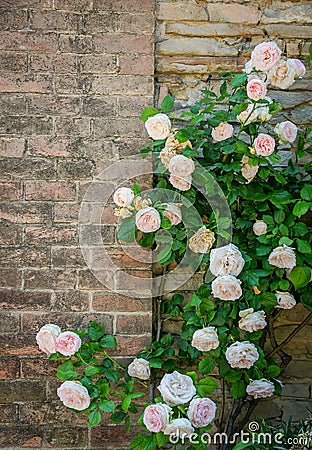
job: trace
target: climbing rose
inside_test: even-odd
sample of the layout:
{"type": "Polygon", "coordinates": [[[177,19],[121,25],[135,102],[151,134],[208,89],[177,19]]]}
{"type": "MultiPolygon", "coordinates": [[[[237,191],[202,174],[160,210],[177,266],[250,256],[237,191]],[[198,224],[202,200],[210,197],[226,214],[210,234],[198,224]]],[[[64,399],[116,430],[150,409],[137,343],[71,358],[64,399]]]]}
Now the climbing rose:
{"type": "Polygon", "coordinates": [[[292,86],[295,80],[296,73],[293,64],[289,62],[289,59],[284,61],[280,61],[272,70],[269,75],[270,79],[270,84],[281,89],[287,89],[292,86]]]}
{"type": "Polygon", "coordinates": [[[264,311],[260,311],[254,312],[253,308],[249,308],[249,309],[241,311],[240,312],[239,314],[241,318],[239,321],[239,328],[250,333],[260,330],[264,329],[266,327],[267,323],[265,319],[266,316],[264,311]]]}
{"type": "Polygon", "coordinates": [[[193,160],[182,155],[174,155],[170,160],[169,166],[168,168],[170,173],[175,176],[180,177],[187,177],[191,175],[194,171],[195,170],[195,166],[193,160]]]}
{"type": "Polygon", "coordinates": [[[163,211],[163,215],[168,218],[171,222],[172,225],[176,225],[180,223],[182,220],[182,216],[181,209],[175,204],[167,204],[167,206],[166,210],[163,211]]]}
{"type": "Polygon", "coordinates": [[[230,243],[230,244],[211,250],[210,255],[210,264],[209,269],[212,274],[216,276],[221,275],[231,275],[238,276],[242,270],[244,266],[245,262],[240,251],[234,244],[230,243]]]}
{"type": "Polygon", "coordinates": [[[143,358],[136,358],[129,364],[128,368],[128,372],[129,376],[139,378],[137,379],[145,380],[149,379],[151,374],[150,365],[148,361],[143,358]]]}
{"type": "Polygon", "coordinates": [[[186,191],[190,189],[192,184],[192,178],[191,174],[190,176],[179,177],[179,176],[172,175],[169,177],[169,181],[172,185],[172,186],[181,191],[186,191]]]}
{"type": "Polygon", "coordinates": [[[145,123],[145,125],[148,135],[154,140],[160,140],[165,139],[169,136],[171,128],[171,123],[169,118],[166,114],[160,113],[148,118],[145,123]]]}
{"type": "Polygon", "coordinates": [[[262,235],[267,233],[267,224],[262,220],[257,220],[253,225],[253,232],[258,236],[262,235]]]}
{"type": "Polygon", "coordinates": [[[296,77],[302,78],[305,75],[306,71],[305,65],[303,64],[301,60],[297,59],[288,59],[288,63],[292,65],[295,71],[296,77]]]}
{"type": "Polygon", "coordinates": [[[246,388],[246,393],[254,397],[255,399],[260,398],[265,398],[270,397],[273,395],[275,388],[273,383],[267,380],[263,379],[261,380],[255,380],[250,382],[246,388]]]}
{"type": "Polygon", "coordinates": [[[211,399],[207,398],[194,398],[191,402],[188,409],[187,414],[190,421],[193,426],[198,428],[206,426],[214,420],[217,408],[215,403],[211,399]]]}
{"type": "Polygon", "coordinates": [[[171,435],[173,434],[178,436],[185,437],[183,438],[190,436],[194,431],[194,429],[191,424],[189,420],[185,418],[181,418],[179,419],[175,419],[170,423],[167,426],[162,432],[166,435],[171,435]]]}
{"type": "Polygon", "coordinates": [[[80,337],[76,333],[68,331],[61,333],[58,337],[55,344],[56,350],[60,353],[65,356],[71,356],[73,355],[80,349],[81,345],[81,341],[80,337]]]}
{"type": "Polygon", "coordinates": [[[275,42],[264,42],[257,45],[253,51],[251,55],[252,66],[259,70],[266,72],[273,68],[277,63],[280,59],[281,51],[275,42]]]}
{"type": "Polygon", "coordinates": [[[269,263],[279,268],[287,268],[291,269],[296,266],[296,255],[293,249],[285,245],[274,248],[273,250],[270,254],[268,260],[269,263]]]}
{"type": "Polygon", "coordinates": [[[39,331],[36,336],[36,341],[38,345],[40,350],[49,355],[56,352],[57,351],[55,345],[57,337],[59,336],[61,332],[61,328],[58,326],[54,324],[45,324],[39,331]]]}
{"type": "Polygon", "coordinates": [[[255,101],[257,101],[265,97],[266,91],[266,86],[264,82],[260,79],[250,79],[252,80],[248,81],[246,89],[247,89],[247,94],[249,98],[255,101]]]}
{"type": "Polygon", "coordinates": [[[267,156],[271,155],[274,151],[275,145],[275,140],[269,135],[262,133],[260,133],[254,141],[254,147],[257,155],[262,156],[267,156]]]}
{"type": "Polygon", "coordinates": [[[288,292],[284,292],[276,291],[276,296],[278,304],[277,303],[276,308],[283,309],[291,309],[296,305],[296,301],[293,295],[288,292]]]}
{"type": "Polygon", "coordinates": [[[214,233],[208,229],[204,226],[203,226],[190,238],[189,243],[189,247],[192,252],[197,253],[208,253],[210,250],[212,246],[215,241],[214,233]]]}
{"type": "Polygon", "coordinates": [[[233,301],[241,297],[242,293],[241,285],[241,281],[235,277],[231,275],[222,275],[213,280],[212,285],[212,294],[213,296],[222,300],[226,300],[233,301]]]}
{"type": "Polygon", "coordinates": [[[257,173],[259,169],[259,166],[257,165],[252,165],[248,163],[249,159],[248,156],[244,155],[242,159],[241,165],[242,165],[241,173],[243,177],[247,180],[246,184],[250,183],[253,180],[257,173]]]}
{"type": "Polygon", "coordinates": [[[285,121],[276,125],[275,129],[274,130],[280,139],[282,143],[293,143],[295,140],[297,136],[297,126],[291,122],[289,121],[285,121]]]}
{"type": "Polygon", "coordinates": [[[181,405],[189,402],[196,394],[196,390],[191,377],[187,375],[183,375],[176,371],[172,372],[174,373],[164,375],[158,388],[165,402],[171,406],[181,405]]]}
{"type": "Polygon", "coordinates": [[[241,342],[236,341],[227,349],[225,355],[228,362],[232,368],[239,368],[244,369],[244,368],[248,369],[253,366],[255,362],[259,359],[259,354],[255,345],[247,341],[241,342]]]}
{"type": "Polygon", "coordinates": [[[233,135],[233,126],[230,124],[226,122],[222,122],[215,128],[213,128],[212,133],[212,137],[214,141],[219,142],[225,140],[229,138],[233,135]]]}
{"type": "Polygon", "coordinates": [[[193,335],[191,344],[192,346],[200,351],[206,352],[215,349],[219,346],[219,341],[217,332],[215,327],[210,326],[195,331],[193,335]]]}
{"type": "Polygon", "coordinates": [[[158,404],[153,404],[146,407],[143,418],[143,422],[147,429],[152,432],[157,433],[161,431],[168,425],[169,421],[169,414],[172,409],[168,405],[161,403],[156,403],[158,404]]]}
{"type": "Polygon", "coordinates": [[[81,411],[89,407],[91,400],[87,388],[77,382],[73,381],[65,381],[57,390],[57,394],[62,402],[66,407],[81,411]]]}
{"type": "Polygon", "coordinates": [[[134,194],[132,190],[130,188],[122,187],[116,190],[114,194],[113,199],[116,204],[121,207],[126,207],[130,206],[134,198],[134,194]]]}
{"type": "Polygon", "coordinates": [[[145,233],[148,233],[156,231],[160,228],[161,220],[160,216],[158,212],[155,208],[151,207],[145,207],[147,208],[140,209],[136,214],[135,221],[136,219],[136,227],[141,231],[145,233]]]}

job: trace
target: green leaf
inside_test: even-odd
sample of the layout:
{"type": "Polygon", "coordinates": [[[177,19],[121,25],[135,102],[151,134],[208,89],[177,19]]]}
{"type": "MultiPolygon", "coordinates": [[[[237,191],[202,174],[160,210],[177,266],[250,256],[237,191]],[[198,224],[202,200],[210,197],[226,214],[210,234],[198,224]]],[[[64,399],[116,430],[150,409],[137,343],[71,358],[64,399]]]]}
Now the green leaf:
{"type": "Polygon", "coordinates": [[[131,217],[123,219],[120,225],[118,233],[118,239],[128,243],[134,242],[136,238],[136,234],[135,217],[131,217]]]}
{"type": "Polygon", "coordinates": [[[90,427],[95,426],[100,424],[102,417],[101,413],[97,410],[96,410],[89,412],[88,420],[89,418],[88,425],[90,427]]]}
{"type": "Polygon", "coordinates": [[[169,441],[169,437],[168,435],[164,435],[162,432],[158,432],[157,434],[156,432],[156,438],[158,447],[161,448],[165,446],[169,441]]]}
{"type": "Polygon", "coordinates": [[[275,378],[279,376],[281,372],[281,368],[279,366],[275,365],[271,365],[269,366],[268,366],[264,373],[265,377],[270,378],[275,378]]]}
{"type": "Polygon", "coordinates": [[[159,113],[160,112],[156,109],[151,107],[148,107],[144,109],[140,117],[140,121],[141,120],[145,122],[146,122],[148,118],[153,116],[159,113]]]}
{"type": "Polygon", "coordinates": [[[90,377],[99,373],[101,369],[100,367],[96,366],[87,366],[85,370],[85,375],[90,377]]]}
{"type": "Polygon", "coordinates": [[[175,139],[176,139],[180,142],[185,142],[190,139],[188,138],[190,137],[189,132],[185,129],[180,129],[175,135],[175,139]]]}
{"type": "Polygon", "coordinates": [[[142,434],[137,434],[133,439],[130,445],[129,449],[132,450],[154,450],[157,446],[157,439],[154,434],[150,436],[149,436],[142,434]]]}
{"type": "Polygon", "coordinates": [[[153,246],[155,236],[154,233],[144,233],[141,238],[140,238],[138,242],[141,247],[145,248],[149,248],[153,246]]]}
{"type": "Polygon", "coordinates": [[[311,271],[309,267],[305,266],[295,266],[291,271],[289,276],[290,280],[293,284],[296,290],[301,288],[305,286],[309,283],[311,275],[311,271]]]}
{"type": "Polygon", "coordinates": [[[132,399],[131,395],[126,395],[123,399],[121,405],[121,407],[123,411],[127,411],[131,403],[132,399]]]}
{"type": "Polygon", "coordinates": [[[285,219],[285,212],[283,210],[279,209],[274,212],[274,219],[277,224],[281,224],[285,219]]]}
{"type": "Polygon", "coordinates": [[[312,185],[308,184],[307,184],[301,189],[300,194],[302,199],[312,202],[312,185]]]}
{"type": "Polygon", "coordinates": [[[214,360],[212,359],[204,358],[206,359],[201,360],[199,363],[198,369],[200,374],[205,375],[213,371],[215,364],[214,360]]]}
{"type": "Polygon", "coordinates": [[[250,447],[250,443],[245,443],[241,442],[236,445],[235,446],[233,449],[234,450],[242,450],[247,448],[250,447]]]}
{"type": "Polygon", "coordinates": [[[311,247],[310,243],[304,240],[298,239],[297,240],[297,248],[300,253],[311,253],[311,247]]]}
{"type": "Polygon", "coordinates": [[[230,389],[230,392],[233,397],[233,398],[238,399],[244,397],[246,393],[245,384],[242,380],[234,382],[230,389]]]}
{"type": "Polygon", "coordinates": [[[98,341],[100,338],[104,336],[105,332],[105,330],[103,326],[99,324],[95,321],[91,321],[88,326],[88,335],[90,339],[94,341],[98,341]]]}
{"type": "Polygon", "coordinates": [[[238,87],[245,83],[245,82],[247,79],[247,74],[245,73],[242,73],[235,75],[229,84],[233,87],[238,87]]]}
{"type": "Polygon", "coordinates": [[[103,338],[102,338],[100,342],[100,346],[104,348],[114,348],[118,345],[117,344],[115,336],[109,335],[108,335],[103,338]]]}
{"type": "Polygon", "coordinates": [[[242,372],[239,371],[231,370],[224,376],[225,380],[229,382],[236,382],[240,380],[242,376],[242,372]]]}
{"type": "Polygon", "coordinates": [[[261,303],[264,307],[269,309],[272,308],[277,305],[277,299],[274,293],[266,292],[263,293],[259,295],[259,297],[261,299],[261,303]]]}
{"type": "Polygon", "coordinates": [[[217,382],[212,378],[212,377],[208,376],[202,379],[201,379],[197,385],[197,392],[201,397],[205,397],[208,395],[213,393],[218,386],[217,382]]]}
{"type": "Polygon", "coordinates": [[[163,363],[162,359],[158,358],[153,358],[149,360],[149,362],[151,366],[152,367],[157,368],[161,368],[162,366],[162,361],[163,363]]]}
{"type": "Polygon", "coordinates": [[[184,310],[187,311],[191,309],[193,307],[199,307],[203,300],[195,293],[192,296],[191,300],[184,306],[184,310]]]}
{"type": "Polygon", "coordinates": [[[139,195],[141,193],[141,189],[140,185],[136,182],[134,182],[132,186],[132,191],[133,191],[135,195],[139,195]]]}
{"type": "Polygon", "coordinates": [[[172,228],[172,224],[169,218],[165,217],[164,216],[161,220],[161,226],[163,229],[168,230],[172,228]]]}
{"type": "Polygon", "coordinates": [[[103,400],[98,406],[103,412],[112,413],[115,411],[115,405],[113,401],[109,400],[103,400]]]}
{"type": "Polygon", "coordinates": [[[310,206],[306,201],[298,201],[294,207],[293,210],[293,214],[298,217],[300,217],[305,214],[308,210],[310,206]]]}
{"type": "Polygon", "coordinates": [[[118,424],[122,422],[126,416],[126,413],[121,411],[117,411],[111,415],[110,419],[112,423],[118,424]]]}
{"type": "Polygon", "coordinates": [[[174,103],[174,98],[169,94],[167,94],[163,99],[161,104],[161,108],[162,112],[166,113],[170,111],[173,107],[174,103]]]}
{"type": "Polygon", "coordinates": [[[59,366],[57,372],[56,376],[61,380],[63,381],[70,380],[74,380],[76,377],[77,379],[78,373],[74,370],[73,361],[71,360],[67,360],[59,366]]]}

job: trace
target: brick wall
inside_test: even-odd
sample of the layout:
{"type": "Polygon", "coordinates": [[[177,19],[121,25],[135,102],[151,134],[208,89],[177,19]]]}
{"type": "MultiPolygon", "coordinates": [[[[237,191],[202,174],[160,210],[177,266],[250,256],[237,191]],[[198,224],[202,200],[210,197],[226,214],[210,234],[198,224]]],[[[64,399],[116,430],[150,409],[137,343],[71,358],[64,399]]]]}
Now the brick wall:
{"type": "MultiPolygon", "coordinates": [[[[145,138],[138,116],[142,108],[153,103],[154,58],[153,54],[154,4],[152,0],[0,0],[0,220],[0,267],[1,339],[0,398],[1,448],[120,448],[128,439],[119,427],[99,428],[89,433],[84,420],[63,407],[56,396],[55,366],[38,351],[35,341],[36,331],[47,322],[57,323],[62,327],[82,327],[93,317],[105,324],[107,332],[115,332],[118,342],[117,357],[134,355],[149,343],[151,326],[151,301],[112,293],[114,277],[120,289],[123,276],[106,270],[110,289],[106,288],[89,271],[78,244],[78,219],[81,200],[91,181],[112,162],[138,152],[145,138]]],[[[146,266],[128,257],[116,244],[116,222],[111,204],[103,211],[89,201],[91,223],[101,223],[103,241],[112,260],[121,268],[134,270],[137,277],[148,274],[146,266]]],[[[88,236],[92,231],[86,219],[84,232],[88,236]]],[[[105,261],[98,267],[107,269],[105,261]]],[[[118,183],[116,179],[111,182],[112,187],[118,183]]]]}

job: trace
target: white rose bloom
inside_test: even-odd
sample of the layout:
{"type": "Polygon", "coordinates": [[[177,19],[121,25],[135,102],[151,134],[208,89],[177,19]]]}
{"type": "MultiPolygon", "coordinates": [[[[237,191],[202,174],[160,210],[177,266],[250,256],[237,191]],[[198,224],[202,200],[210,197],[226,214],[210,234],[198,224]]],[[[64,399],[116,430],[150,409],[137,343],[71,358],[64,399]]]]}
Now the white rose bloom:
{"type": "Polygon", "coordinates": [[[191,175],[194,171],[195,169],[195,165],[193,160],[182,155],[174,155],[170,160],[169,166],[168,168],[170,173],[175,176],[180,177],[187,177],[191,175]]]}
{"type": "Polygon", "coordinates": [[[293,295],[288,292],[284,292],[276,291],[276,296],[278,303],[276,306],[276,308],[283,309],[292,309],[295,305],[296,307],[296,301],[293,295]]]}
{"type": "Polygon", "coordinates": [[[182,220],[182,213],[180,207],[175,204],[167,204],[167,206],[166,210],[163,211],[163,215],[168,218],[171,222],[172,225],[178,225],[182,220]]]}
{"type": "Polygon", "coordinates": [[[245,262],[240,251],[234,244],[230,243],[230,244],[211,250],[210,255],[210,264],[209,269],[212,274],[216,276],[221,275],[231,275],[238,276],[242,270],[244,266],[245,262]]]}
{"type": "Polygon", "coordinates": [[[253,396],[255,399],[260,398],[264,398],[271,397],[273,394],[275,390],[274,384],[267,380],[263,379],[261,380],[255,380],[250,382],[246,388],[246,393],[249,395],[253,396]]]}
{"type": "Polygon", "coordinates": [[[241,285],[241,281],[235,277],[231,275],[223,275],[217,277],[212,283],[212,294],[213,296],[222,300],[226,300],[233,301],[241,297],[242,293],[241,285]]]}
{"type": "Polygon", "coordinates": [[[61,329],[58,325],[52,324],[47,324],[42,327],[41,327],[36,336],[36,341],[38,345],[39,349],[48,355],[52,354],[56,352],[56,341],[58,337],[61,333],[61,329]]]}
{"type": "Polygon", "coordinates": [[[216,349],[219,345],[219,341],[217,332],[215,327],[210,326],[202,329],[196,330],[193,335],[191,344],[192,346],[200,351],[207,352],[213,349],[216,349]]]}
{"type": "Polygon", "coordinates": [[[189,402],[195,395],[196,391],[192,378],[186,375],[181,374],[175,370],[173,373],[164,375],[158,388],[164,400],[168,405],[172,406],[185,404],[189,402]]]}
{"type": "Polygon", "coordinates": [[[269,263],[279,268],[286,268],[291,269],[296,266],[296,255],[293,249],[285,245],[277,247],[270,253],[268,260],[269,263]]]}
{"type": "Polygon", "coordinates": [[[280,62],[270,71],[269,76],[271,85],[277,87],[281,89],[287,89],[294,84],[295,80],[296,74],[293,64],[287,60],[280,60],[280,62]]]}
{"type": "Polygon", "coordinates": [[[113,197],[113,201],[120,207],[126,207],[130,206],[134,198],[134,194],[132,190],[130,188],[122,187],[116,190],[113,197]]]}
{"type": "Polygon", "coordinates": [[[280,139],[281,143],[293,143],[296,139],[298,130],[296,125],[289,121],[285,121],[276,125],[275,129],[274,130],[280,139]]]}
{"type": "Polygon", "coordinates": [[[145,127],[149,136],[154,140],[160,140],[165,139],[169,136],[171,128],[171,123],[169,118],[166,114],[160,113],[148,118],[145,123],[145,127]]]}
{"type": "Polygon", "coordinates": [[[188,437],[195,431],[191,423],[188,419],[184,418],[179,418],[181,419],[176,419],[172,420],[172,422],[167,425],[163,432],[165,435],[169,435],[173,434],[179,437],[183,438],[188,437]]]}
{"type": "Polygon", "coordinates": [[[265,319],[266,317],[265,312],[261,310],[261,311],[254,312],[252,308],[240,312],[240,316],[242,317],[239,322],[239,328],[250,333],[260,330],[264,329],[266,327],[267,323],[265,319]]]}
{"type": "Polygon", "coordinates": [[[247,341],[241,342],[236,341],[227,349],[225,355],[228,362],[231,367],[234,368],[248,369],[253,366],[255,362],[259,359],[259,354],[255,345],[247,341]]]}
{"type": "Polygon", "coordinates": [[[253,232],[258,236],[262,235],[267,233],[267,224],[262,220],[256,220],[256,221],[253,225],[253,232]]]}
{"type": "Polygon", "coordinates": [[[241,162],[242,167],[241,172],[242,176],[247,180],[246,184],[250,183],[253,180],[257,173],[259,169],[259,166],[257,165],[255,166],[248,163],[249,159],[248,156],[244,155],[241,162]]]}
{"type": "Polygon", "coordinates": [[[212,246],[215,241],[214,233],[208,229],[204,226],[203,226],[190,238],[189,243],[189,247],[192,252],[197,253],[208,253],[210,250],[212,246]]]}
{"type": "Polygon", "coordinates": [[[258,118],[258,109],[253,107],[255,106],[253,104],[249,104],[246,110],[242,111],[236,118],[239,122],[246,126],[247,125],[251,123],[256,121],[258,118]]]}
{"type": "Polygon", "coordinates": [[[144,380],[148,380],[149,379],[151,374],[151,370],[149,362],[143,358],[136,358],[129,364],[128,368],[128,372],[129,376],[138,378],[139,379],[144,380]]]}

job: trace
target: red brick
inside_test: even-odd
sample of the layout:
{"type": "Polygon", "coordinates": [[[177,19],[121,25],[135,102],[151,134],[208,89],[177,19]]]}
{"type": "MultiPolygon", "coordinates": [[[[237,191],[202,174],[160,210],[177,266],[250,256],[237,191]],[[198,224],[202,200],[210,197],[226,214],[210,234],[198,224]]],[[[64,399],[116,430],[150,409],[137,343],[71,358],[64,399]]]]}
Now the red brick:
{"type": "MultiPolygon", "coordinates": [[[[59,247],[57,248],[52,248],[52,267],[65,267],[70,268],[74,267],[79,268],[84,268],[88,266],[84,259],[82,252],[80,248],[66,247],[59,247]]],[[[60,241],[56,244],[60,245],[60,241]]]]}
{"type": "Polygon", "coordinates": [[[70,31],[74,31],[78,29],[79,18],[79,14],[65,13],[60,11],[38,10],[34,10],[30,12],[30,27],[35,30],[55,30],[59,31],[61,30],[70,31]]]}
{"type": "Polygon", "coordinates": [[[93,449],[97,448],[110,449],[118,448],[119,450],[124,449],[129,449],[129,446],[134,436],[142,431],[138,426],[131,427],[131,434],[126,434],[124,425],[109,425],[105,426],[94,427],[91,431],[91,444],[93,449]]]}
{"type": "Polygon", "coordinates": [[[121,334],[134,335],[147,334],[152,332],[152,319],[151,315],[147,314],[137,315],[122,315],[118,314],[117,316],[116,333],[121,334]]]}
{"type": "Polygon", "coordinates": [[[53,226],[43,226],[29,226],[25,228],[24,243],[28,245],[39,246],[60,245],[73,245],[77,244],[77,228],[73,227],[53,226]]]}
{"type": "Polygon", "coordinates": [[[20,363],[19,359],[16,358],[0,357],[0,379],[15,379],[20,377],[20,363]]]}
{"type": "Polygon", "coordinates": [[[51,299],[51,293],[47,292],[17,291],[19,290],[0,290],[0,296],[1,306],[3,309],[22,310],[43,310],[50,309],[51,299]]]}
{"type": "Polygon", "coordinates": [[[0,263],[5,266],[12,267],[31,267],[44,266],[48,265],[50,258],[50,248],[38,248],[32,247],[22,246],[20,247],[16,247],[0,248],[0,263]]]}
{"type": "Polygon", "coordinates": [[[47,54],[32,54],[29,61],[30,71],[35,72],[60,73],[76,73],[78,65],[77,64],[77,56],[70,54],[59,54],[55,55],[47,54]]]}
{"type": "Polygon", "coordinates": [[[120,22],[118,14],[111,12],[108,14],[100,14],[97,12],[95,13],[90,13],[85,15],[83,19],[83,23],[82,28],[85,33],[93,33],[97,32],[104,33],[113,33],[117,31],[120,27],[119,22],[120,22]]]}
{"type": "Polygon", "coordinates": [[[0,29],[3,30],[21,30],[27,27],[27,11],[25,10],[11,9],[10,10],[3,9],[1,10],[0,19],[0,29]]]}
{"type": "Polygon", "coordinates": [[[103,292],[99,293],[92,293],[92,307],[95,311],[118,312],[135,312],[146,311],[150,312],[152,307],[150,298],[143,299],[139,299],[131,297],[127,297],[116,293],[103,292]]]}
{"type": "Polygon", "coordinates": [[[52,79],[50,75],[27,74],[28,75],[12,74],[8,74],[0,76],[0,90],[3,92],[15,92],[50,93],[52,90],[52,79]]]}
{"type": "Polygon", "coordinates": [[[57,171],[58,177],[62,179],[76,180],[85,179],[92,179],[94,172],[95,166],[95,162],[91,160],[81,158],[79,159],[73,159],[61,160],[58,162],[57,171]]]}
{"type": "Polygon", "coordinates": [[[55,447],[68,447],[73,448],[77,447],[81,448],[86,446],[88,441],[88,429],[80,427],[75,428],[71,428],[67,427],[65,428],[57,427],[51,430],[47,429],[45,431],[45,440],[48,447],[54,446],[55,447]]]}
{"type": "Polygon", "coordinates": [[[117,248],[105,246],[104,252],[102,247],[94,247],[89,249],[87,253],[89,263],[92,263],[92,267],[97,269],[115,267],[119,269],[125,269],[138,268],[147,269],[151,267],[152,257],[152,253],[143,249],[128,245],[124,245],[122,248],[118,247],[117,248]]]}
{"type": "Polygon", "coordinates": [[[3,201],[8,201],[21,200],[22,198],[22,184],[19,182],[0,182],[0,200],[3,201]]]}
{"type": "Polygon", "coordinates": [[[3,180],[8,179],[50,179],[55,177],[54,161],[47,159],[39,158],[41,159],[29,158],[26,159],[22,158],[7,158],[0,160],[0,176],[3,180]]]}
{"type": "Polygon", "coordinates": [[[13,53],[6,53],[2,52],[0,55],[0,64],[1,70],[11,72],[25,72],[27,69],[27,55],[23,54],[13,53]]]}
{"type": "Polygon", "coordinates": [[[60,311],[64,312],[67,311],[76,312],[89,311],[89,292],[84,292],[78,291],[74,291],[68,291],[64,292],[60,291],[56,291],[54,294],[53,303],[53,311],[60,311]]]}
{"type": "Polygon", "coordinates": [[[139,117],[144,108],[150,106],[153,102],[152,98],[146,96],[142,97],[134,96],[128,96],[122,97],[121,95],[118,99],[118,107],[119,105],[118,115],[124,117],[139,117]]]}
{"type": "Polygon", "coordinates": [[[57,115],[75,115],[79,114],[80,110],[80,100],[78,97],[56,96],[32,96],[28,98],[28,108],[29,114],[38,114],[42,115],[46,114],[57,115]]]}
{"type": "Polygon", "coordinates": [[[2,203],[0,206],[0,219],[6,220],[15,223],[47,223],[51,222],[52,218],[52,205],[47,203],[43,203],[35,202],[37,203],[27,202],[20,202],[18,203],[2,203]]]}
{"type": "Polygon", "coordinates": [[[119,59],[120,74],[131,75],[154,75],[154,60],[153,56],[149,55],[138,55],[140,56],[135,55],[131,56],[125,55],[121,55],[119,59]]]}
{"type": "Polygon", "coordinates": [[[151,54],[153,53],[153,39],[151,36],[147,36],[125,35],[112,34],[110,35],[96,35],[94,38],[95,51],[103,53],[121,53],[130,54],[134,53],[151,54]]]}
{"type": "Polygon", "coordinates": [[[120,14],[120,29],[123,33],[136,34],[153,34],[154,30],[154,14],[140,14],[136,13],[134,14],[120,14]]]}
{"type": "Polygon", "coordinates": [[[27,147],[26,156],[44,156],[63,157],[68,157],[71,153],[72,141],[69,139],[61,138],[37,137],[29,138],[27,147]]]}
{"type": "Polygon", "coordinates": [[[114,272],[108,271],[109,270],[101,271],[94,271],[97,276],[96,278],[93,273],[88,270],[79,270],[79,289],[86,290],[97,290],[114,289],[114,272]]]}
{"type": "MultiPolygon", "coordinates": [[[[146,136],[146,132],[142,126],[142,122],[137,118],[118,118],[113,121],[109,119],[105,118],[95,118],[93,122],[94,126],[94,136],[99,137],[107,137],[120,136],[121,133],[124,136],[139,137],[139,136],[143,137],[146,136]]],[[[107,167],[106,161],[103,165],[107,167]]]]}
{"type": "Polygon", "coordinates": [[[17,270],[13,269],[7,269],[1,268],[0,271],[0,287],[11,288],[19,288],[21,284],[21,272],[17,270]]]}
{"type": "Polygon", "coordinates": [[[68,135],[73,136],[71,135],[88,136],[91,132],[91,122],[90,118],[81,117],[75,118],[60,117],[56,119],[56,130],[58,135],[68,135]]]}
{"type": "Polygon", "coordinates": [[[76,272],[73,270],[59,269],[39,269],[37,270],[24,270],[24,276],[25,288],[34,289],[71,289],[75,288],[76,282],[76,272]]]}
{"type": "Polygon", "coordinates": [[[55,378],[57,369],[59,362],[47,361],[47,356],[42,353],[43,357],[41,358],[20,358],[21,370],[21,378],[32,379],[55,378]]]}
{"type": "Polygon", "coordinates": [[[2,355],[15,356],[22,356],[41,355],[42,357],[42,352],[39,350],[35,340],[35,334],[27,334],[29,335],[24,334],[12,335],[7,334],[5,335],[0,335],[0,343],[2,355]]]}
{"type": "Polygon", "coordinates": [[[2,448],[12,448],[13,445],[16,448],[25,448],[23,447],[32,448],[41,448],[43,441],[43,435],[44,431],[38,427],[28,426],[24,427],[19,426],[13,427],[8,425],[3,431],[2,435],[0,439],[0,444],[2,448]]]}
{"type": "Polygon", "coordinates": [[[256,5],[241,5],[237,4],[211,3],[208,7],[209,20],[213,22],[236,23],[243,23],[256,24],[259,19],[259,15],[260,11],[256,5]]]}
{"type": "Polygon", "coordinates": [[[15,95],[11,93],[3,93],[0,97],[0,110],[2,115],[7,115],[5,114],[11,115],[26,114],[26,99],[24,95],[15,95]]]}
{"type": "Polygon", "coordinates": [[[71,409],[65,408],[62,404],[58,403],[57,404],[53,403],[52,404],[44,403],[38,404],[35,403],[31,404],[21,405],[20,410],[20,425],[29,424],[45,425],[43,426],[54,424],[59,425],[60,423],[64,425],[73,423],[76,415],[71,409]]]}
{"type": "Polygon", "coordinates": [[[2,223],[4,224],[0,224],[0,245],[17,245],[21,244],[22,240],[22,229],[21,227],[16,225],[12,225],[12,223],[2,223]]]}
{"type": "Polygon", "coordinates": [[[81,75],[59,75],[55,77],[55,87],[57,93],[66,94],[86,94],[90,91],[91,87],[91,77],[87,75],[79,76],[81,75]]]}
{"type": "Polygon", "coordinates": [[[116,336],[117,342],[117,349],[112,352],[116,355],[125,355],[129,356],[132,355],[136,355],[143,349],[149,347],[151,339],[150,335],[140,336],[134,336],[120,335],[116,336]]]}
{"type": "Polygon", "coordinates": [[[68,181],[52,181],[48,182],[42,181],[38,181],[36,182],[27,182],[25,185],[26,200],[44,200],[55,201],[66,200],[71,201],[75,200],[76,196],[76,184],[68,181]]]}
{"type": "Polygon", "coordinates": [[[30,33],[18,32],[0,31],[0,49],[5,50],[16,51],[26,51],[55,52],[57,48],[57,35],[54,33],[47,33],[43,34],[34,32],[30,33]]]}
{"type": "Polygon", "coordinates": [[[150,95],[153,91],[153,78],[146,76],[128,76],[94,76],[92,86],[92,92],[99,94],[110,95],[150,95]]]}
{"type": "MultiPolygon", "coordinates": [[[[11,312],[3,311],[0,314],[0,329],[2,333],[15,333],[20,331],[20,314],[15,312],[11,312]]],[[[0,298],[2,293],[0,290],[0,298]]]]}
{"type": "Polygon", "coordinates": [[[92,0],[55,0],[55,8],[57,9],[64,10],[85,11],[92,9],[92,0]]]}
{"type": "Polygon", "coordinates": [[[18,405],[10,404],[2,404],[4,405],[0,405],[0,424],[2,425],[6,425],[13,424],[18,422],[18,405]]]}
{"type": "Polygon", "coordinates": [[[22,134],[30,135],[34,134],[41,135],[48,135],[52,134],[53,130],[53,122],[51,117],[43,117],[21,116],[16,116],[9,115],[0,117],[0,133],[5,134],[11,134],[15,135],[17,130],[19,130],[19,134],[24,135],[22,134]]]}
{"type": "Polygon", "coordinates": [[[127,4],[122,0],[93,0],[93,6],[95,10],[113,11],[132,12],[141,12],[143,11],[152,12],[154,8],[154,0],[127,0],[127,4]]]}
{"type": "Polygon", "coordinates": [[[25,139],[11,138],[0,138],[0,156],[7,158],[17,158],[22,157],[24,152],[25,146],[25,139]]]}
{"type": "Polygon", "coordinates": [[[93,73],[91,74],[98,73],[117,73],[117,59],[115,55],[86,55],[81,57],[81,72],[84,73],[93,73]]]}
{"type": "Polygon", "coordinates": [[[54,220],[55,222],[64,223],[77,223],[79,214],[80,206],[80,204],[72,203],[57,203],[54,207],[54,220]]]}
{"type": "Polygon", "coordinates": [[[30,401],[36,401],[40,402],[45,401],[46,397],[45,386],[46,388],[46,383],[43,381],[28,381],[23,380],[15,381],[8,381],[4,380],[0,382],[0,403],[6,403],[30,401]]]}
{"type": "Polygon", "coordinates": [[[203,5],[184,3],[161,2],[157,4],[156,16],[158,20],[173,21],[207,21],[208,19],[207,13],[203,5]]]}
{"type": "Polygon", "coordinates": [[[59,42],[59,47],[61,52],[82,54],[85,53],[91,53],[93,50],[93,40],[92,36],[78,35],[60,35],[59,42]]]}
{"type": "Polygon", "coordinates": [[[152,289],[152,275],[150,271],[128,270],[119,270],[116,275],[116,289],[121,290],[126,290],[131,291],[133,295],[137,291],[146,292],[146,296],[148,296],[152,289]]]}

